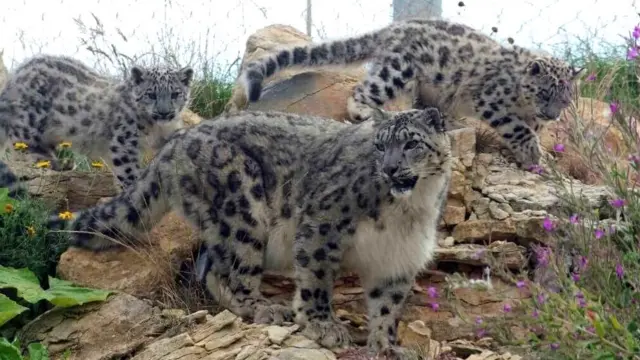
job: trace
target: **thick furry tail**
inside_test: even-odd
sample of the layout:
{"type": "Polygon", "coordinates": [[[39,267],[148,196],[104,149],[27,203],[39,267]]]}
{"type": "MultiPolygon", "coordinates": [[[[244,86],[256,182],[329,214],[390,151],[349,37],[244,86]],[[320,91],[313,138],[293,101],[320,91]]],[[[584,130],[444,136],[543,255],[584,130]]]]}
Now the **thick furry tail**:
{"type": "Polygon", "coordinates": [[[135,245],[141,243],[144,237],[162,218],[170,209],[169,195],[172,191],[167,187],[172,185],[168,182],[163,184],[157,170],[158,165],[152,163],[141,175],[140,179],[129,188],[107,202],[75,213],[67,214],[62,213],[57,215],[51,216],[47,223],[48,230],[60,230],[69,231],[72,246],[98,251],[121,246],[135,245]]]}
{"type": "Polygon", "coordinates": [[[280,49],[273,53],[257,59],[247,64],[241,75],[241,81],[246,92],[247,99],[251,102],[256,102],[260,98],[263,80],[286,68],[297,66],[317,66],[350,64],[364,61],[370,58],[378,48],[376,40],[378,33],[369,33],[360,36],[342,40],[337,40],[321,43],[280,49]]]}

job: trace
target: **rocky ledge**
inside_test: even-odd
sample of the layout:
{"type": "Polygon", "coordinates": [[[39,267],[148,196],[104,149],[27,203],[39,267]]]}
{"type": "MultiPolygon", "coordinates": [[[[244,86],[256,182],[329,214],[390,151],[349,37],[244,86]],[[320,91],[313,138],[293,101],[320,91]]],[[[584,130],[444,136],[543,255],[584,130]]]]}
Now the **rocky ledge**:
{"type": "MultiPolygon", "coordinates": [[[[19,337],[24,344],[37,341],[47,346],[52,359],[87,360],[121,359],[138,360],[330,360],[340,359],[365,360],[367,355],[362,348],[328,350],[299,334],[299,325],[281,326],[249,324],[227,310],[212,315],[204,309],[187,315],[183,310],[171,309],[163,310],[133,296],[121,293],[110,296],[105,303],[88,304],[64,311],[52,310],[42,315],[21,330],[19,337]],[[66,350],[71,350],[68,358],[63,357],[66,350]]],[[[408,325],[415,328],[415,334],[422,334],[421,345],[429,359],[455,360],[459,359],[476,360],[518,360],[522,358],[508,353],[499,354],[464,341],[441,343],[429,339],[428,332],[423,323],[418,322],[408,325]]]]}

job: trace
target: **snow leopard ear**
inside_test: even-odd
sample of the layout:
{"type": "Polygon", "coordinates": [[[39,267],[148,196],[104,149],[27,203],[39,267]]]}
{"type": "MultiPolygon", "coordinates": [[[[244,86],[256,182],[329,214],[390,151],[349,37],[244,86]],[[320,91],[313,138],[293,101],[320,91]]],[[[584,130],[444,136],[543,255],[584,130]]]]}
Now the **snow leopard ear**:
{"type": "Polygon", "coordinates": [[[584,67],[579,68],[573,67],[571,68],[572,74],[571,80],[575,80],[585,69],[584,67]]]}
{"type": "Polygon", "coordinates": [[[132,80],[135,85],[140,85],[144,80],[144,74],[145,72],[143,68],[134,65],[131,69],[130,71],[130,75],[132,80]]]}
{"type": "Polygon", "coordinates": [[[547,61],[544,59],[540,58],[530,61],[527,67],[527,70],[530,76],[536,76],[545,75],[547,72],[547,61]]]}
{"type": "Polygon", "coordinates": [[[437,133],[446,132],[446,123],[445,116],[438,108],[432,107],[427,107],[421,111],[421,116],[426,124],[434,129],[437,133]]]}
{"type": "Polygon", "coordinates": [[[188,87],[190,84],[194,74],[194,70],[190,67],[188,66],[179,70],[180,78],[180,82],[181,80],[182,84],[188,87]]]}

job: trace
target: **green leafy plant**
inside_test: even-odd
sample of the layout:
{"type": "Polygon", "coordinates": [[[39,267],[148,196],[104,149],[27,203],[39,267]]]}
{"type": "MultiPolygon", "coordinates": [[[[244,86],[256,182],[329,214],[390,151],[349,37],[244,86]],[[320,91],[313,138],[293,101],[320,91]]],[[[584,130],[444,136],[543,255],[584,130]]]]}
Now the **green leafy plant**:
{"type": "MultiPolygon", "coordinates": [[[[76,286],[70,282],[51,277],[49,277],[50,288],[46,290],[41,288],[38,280],[34,274],[27,269],[17,269],[6,267],[0,265],[0,289],[5,289],[10,288],[15,289],[19,298],[29,303],[34,304],[42,300],[45,300],[54,305],[60,307],[70,307],[96,301],[104,301],[111,292],[103,290],[93,289],[76,286]]],[[[4,324],[16,316],[28,309],[4,295],[0,294],[0,327],[4,324]]]]}
{"type": "Polygon", "coordinates": [[[46,228],[45,223],[53,210],[43,201],[26,196],[22,198],[15,199],[9,198],[9,189],[0,187],[0,264],[10,267],[19,268],[28,268],[36,274],[36,276],[46,288],[47,276],[55,276],[55,269],[60,256],[68,247],[68,235],[62,232],[51,232],[46,228]]]}
{"type": "Polygon", "coordinates": [[[0,214],[6,214],[12,212],[15,206],[15,200],[9,197],[9,189],[7,188],[0,188],[0,214]]]}
{"type": "Polygon", "coordinates": [[[5,360],[49,360],[49,355],[47,349],[43,345],[39,343],[32,343],[28,345],[27,349],[28,355],[25,357],[22,356],[20,349],[20,345],[18,341],[10,342],[4,338],[0,338],[0,359],[5,360]]]}

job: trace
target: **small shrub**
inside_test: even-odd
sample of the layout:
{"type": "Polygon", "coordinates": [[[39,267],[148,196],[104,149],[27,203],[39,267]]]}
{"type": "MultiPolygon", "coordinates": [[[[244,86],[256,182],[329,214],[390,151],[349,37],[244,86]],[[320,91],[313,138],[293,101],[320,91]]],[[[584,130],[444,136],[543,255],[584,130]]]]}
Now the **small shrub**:
{"type": "Polygon", "coordinates": [[[0,188],[0,265],[17,268],[27,268],[34,272],[39,280],[44,283],[49,275],[55,275],[55,269],[60,256],[68,247],[68,238],[63,232],[50,232],[45,228],[45,223],[52,210],[41,201],[27,197],[17,200],[9,198],[7,188],[0,188]]]}
{"type": "MultiPolygon", "coordinates": [[[[565,175],[559,173],[552,164],[545,177],[557,187],[562,204],[555,214],[545,220],[545,230],[554,234],[557,245],[553,248],[539,247],[534,249],[536,272],[545,275],[546,282],[533,282],[516,278],[520,287],[526,287],[532,294],[531,301],[524,301],[520,321],[529,331],[529,338],[524,341],[534,347],[543,359],[640,359],[640,261],[640,153],[640,143],[636,120],[640,118],[637,65],[636,56],[629,56],[627,60],[607,62],[597,61],[588,65],[592,82],[583,93],[598,100],[608,102],[613,115],[610,125],[622,133],[628,149],[636,150],[625,159],[609,152],[601,139],[591,137],[583,132],[582,120],[578,114],[573,114],[568,138],[591,169],[601,175],[602,181],[609,191],[606,204],[589,204],[581,194],[573,189],[565,175]]],[[[640,28],[635,28],[630,54],[638,52],[636,42],[640,35],[640,28]]]]}

